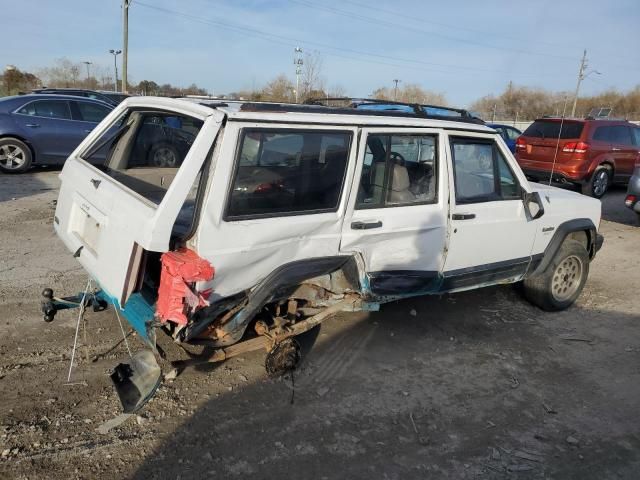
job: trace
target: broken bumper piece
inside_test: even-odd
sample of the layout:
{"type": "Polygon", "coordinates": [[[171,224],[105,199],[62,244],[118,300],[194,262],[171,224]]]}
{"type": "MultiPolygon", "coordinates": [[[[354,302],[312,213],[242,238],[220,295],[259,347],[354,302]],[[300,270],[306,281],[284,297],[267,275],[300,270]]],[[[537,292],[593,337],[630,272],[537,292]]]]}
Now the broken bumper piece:
{"type": "Polygon", "coordinates": [[[111,375],[111,379],[113,383],[122,405],[124,413],[134,413],[144,406],[152,397],[161,383],[162,375],[161,370],[152,351],[148,350],[142,350],[134,355],[129,361],[118,364],[114,369],[111,375]]]}

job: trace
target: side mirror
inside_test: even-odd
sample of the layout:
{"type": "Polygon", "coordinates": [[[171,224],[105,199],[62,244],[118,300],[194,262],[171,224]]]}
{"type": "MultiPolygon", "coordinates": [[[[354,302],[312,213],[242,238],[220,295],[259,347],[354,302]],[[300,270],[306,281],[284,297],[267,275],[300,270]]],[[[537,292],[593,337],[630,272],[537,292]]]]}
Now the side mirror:
{"type": "Polygon", "coordinates": [[[532,220],[536,220],[544,215],[544,208],[542,200],[538,192],[523,192],[523,201],[524,207],[527,213],[532,220]]]}

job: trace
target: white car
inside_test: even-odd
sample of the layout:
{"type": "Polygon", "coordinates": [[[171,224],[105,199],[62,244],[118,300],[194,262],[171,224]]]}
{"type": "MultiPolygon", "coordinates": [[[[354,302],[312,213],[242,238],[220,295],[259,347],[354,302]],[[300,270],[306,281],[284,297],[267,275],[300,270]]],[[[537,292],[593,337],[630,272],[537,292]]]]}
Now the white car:
{"type": "MultiPolygon", "coordinates": [[[[523,282],[526,298],[546,311],[569,308],[586,283],[590,263],[603,241],[597,231],[601,214],[600,201],[572,192],[528,182],[500,135],[472,117],[453,110],[451,115],[429,115],[425,110],[369,109],[254,103],[196,103],[181,99],[134,97],[123,101],[69,157],[60,176],[62,183],[53,224],[58,235],[101,289],[99,295],[114,305],[149,345],[155,348],[158,327],[180,342],[206,343],[215,351],[203,360],[218,361],[248,350],[267,348],[267,370],[274,375],[295,367],[300,355],[295,336],[312,328],[337,311],[376,310],[383,303],[411,296],[466,290],[495,284],[523,282]],[[145,137],[145,124],[173,129],[173,133],[145,137]],[[189,139],[188,148],[170,144],[177,139],[189,139]],[[101,167],[91,162],[101,156],[106,159],[101,167]],[[158,162],[165,150],[172,161],[158,162]]],[[[127,381],[132,365],[113,373],[116,384],[127,381]]],[[[148,395],[124,407],[136,410],[148,395]]]]}

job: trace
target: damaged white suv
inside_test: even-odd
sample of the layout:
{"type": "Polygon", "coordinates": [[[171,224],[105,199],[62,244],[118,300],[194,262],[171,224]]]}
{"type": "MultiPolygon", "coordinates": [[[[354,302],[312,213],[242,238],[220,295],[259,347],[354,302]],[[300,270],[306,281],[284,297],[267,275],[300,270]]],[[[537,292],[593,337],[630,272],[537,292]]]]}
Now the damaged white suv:
{"type": "MultiPolygon", "coordinates": [[[[587,279],[589,265],[603,241],[597,230],[601,213],[600,201],[571,192],[528,182],[500,135],[464,111],[354,99],[342,107],[253,103],[197,103],[179,99],[133,97],[124,101],[86,138],[65,163],[54,223],[58,235],[101,289],[88,297],[112,303],[151,347],[155,348],[157,328],[181,342],[206,344],[213,348],[203,361],[218,361],[249,350],[267,349],[266,369],[274,375],[294,368],[300,356],[295,336],[312,328],[337,311],[375,310],[383,303],[411,296],[466,290],[496,284],[523,281],[525,296],[544,310],[564,310],[576,300],[587,279]]],[[[135,389],[140,397],[122,401],[128,412],[140,407],[161,379],[152,355],[115,370],[113,378],[126,398],[135,389]],[[139,380],[148,364],[154,372],[142,388],[139,380]]],[[[50,291],[45,295],[45,313],[50,321],[60,304],[50,291]]]]}

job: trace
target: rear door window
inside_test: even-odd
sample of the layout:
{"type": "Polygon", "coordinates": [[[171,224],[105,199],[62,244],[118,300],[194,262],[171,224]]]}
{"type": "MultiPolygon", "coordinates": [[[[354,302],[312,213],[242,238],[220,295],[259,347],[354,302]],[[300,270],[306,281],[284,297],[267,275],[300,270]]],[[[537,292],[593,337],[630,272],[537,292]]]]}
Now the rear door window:
{"type": "Polygon", "coordinates": [[[584,124],[583,122],[567,121],[562,122],[554,120],[537,120],[527,128],[523,134],[523,136],[532,137],[536,137],[544,139],[557,139],[558,137],[562,139],[576,139],[581,137],[584,124]]]}
{"type": "Polygon", "coordinates": [[[74,115],[79,120],[90,122],[97,123],[106,117],[110,111],[110,109],[104,106],[94,103],[79,101],[81,102],[71,102],[75,109],[74,115]]]}
{"type": "Polygon", "coordinates": [[[160,204],[203,124],[201,120],[175,113],[157,110],[131,109],[121,115],[108,130],[80,156],[85,160],[94,164],[108,175],[155,204],[160,204]]]}
{"type": "Polygon", "coordinates": [[[611,142],[622,145],[626,145],[630,146],[633,145],[630,128],[623,125],[611,126],[611,142]]]}
{"type": "Polygon", "coordinates": [[[611,127],[607,126],[602,126],[604,127],[597,127],[593,135],[593,139],[597,141],[607,142],[611,142],[612,140],[612,136],[611,127]]]}
{"type": "Polygon", "coordinates": [[[225,219],[230,220],[308,213],[317,213],[337,210],[344,182],[352,136],[350,132],[327,131],[272,130],[244,129],[241,136],[240,146],[226,212],[225,219]]]}

